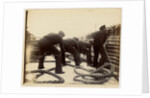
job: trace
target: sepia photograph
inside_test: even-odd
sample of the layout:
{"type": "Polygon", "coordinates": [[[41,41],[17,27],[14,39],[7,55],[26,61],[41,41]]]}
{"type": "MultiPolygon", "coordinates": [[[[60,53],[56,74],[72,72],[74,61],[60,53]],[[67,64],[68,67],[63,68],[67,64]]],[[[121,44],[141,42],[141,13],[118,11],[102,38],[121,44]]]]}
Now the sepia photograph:
{"type": "Polygon", "coordinates": [[[24,50],[24,54],[22,76],[22,85],[26,86],[63,87],[77,87],[106,88],[119,88],[120,68],[120,48],[121,32],[122,8],[81,8],[73,9],[25,9],[25,22],[24,50]]]}

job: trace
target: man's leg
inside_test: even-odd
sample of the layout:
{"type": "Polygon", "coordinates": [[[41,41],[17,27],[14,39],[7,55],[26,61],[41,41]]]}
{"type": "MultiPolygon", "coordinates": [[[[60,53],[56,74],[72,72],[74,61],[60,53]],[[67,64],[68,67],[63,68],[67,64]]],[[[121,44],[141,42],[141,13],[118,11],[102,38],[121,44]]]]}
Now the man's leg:
{"type": "Polygon", "coordinates": [[[45,56],[44,55],[40,55],[39,58],[39,62],[38,69],[43,69],[44,67],[44,63],[43,65],[45,56]]]}
{"type": "Polygon", "coordinates": [[[46,50],[45,39],[41,39],[40,41],[39,39],[38,45],[39,51],[38,56],[39,54],[39,62],[38,69],[43,69],[44,67],[44,63],[43,65],[44,62],[46,50]]]}
{"type": "Polygon", "coordinates": [[[91,60],[91,54],[90,49],[85,48],[87,47],[82,47],[83,53],[84,54],[86,55],[86,59],[88,67],[90,64],[91,66],[92,61],[91,60]]]}
{"type": "Polygon", "coordinates": [[[98,62],[99,50],[97,46],[94,46],[94,58],[93,67],[97,67],[98,62]]]}
{"type": "Polygon", "coordinates": [[[75,63],[76,66],[80,66],[81,61],[80,57],[80,53],[78,52],[79,51],[74,48],[72,48],[67,52],[69,52],[73,55],[75,63]]]}
{"type": "Polygon", "coordinates": [[[75,64],[76,66],[80,66],[81,61],[80,57],[80,53],[75,49],[73,49],[74,52],[73,53],[75,64]]]}
{"type": "Polygon", "coordinates": [[[54,55],[55,57],[56,62],[56,66],[55,73],[60,74],[64,73],[62,70],[61,58],[61,54],[57,49],[56,47],[52,46],[50,48],[50,53],[54,55]]]}
{"type": "Polygon", "coordinates": [[[55,73],[61,74],[65,72],[62,71],[62,69],[61,56],[61,54],[57,54],[59,55],[55,55],[56,62],[56,66],[55,73]]]}
{"type": "Polygon", "coordinates": [[[99,62],[98,67],[102,66],[105,62],[109,62],[106,52],[103,46],[102,48],[101,46],[100,50],[101,58],[99,62]]]}
{"type": "Polygon", "coordinates": [[[92,63],[90,52],[88,52],[86,53],[87,57],[87,63],[89,67],[92,63]]]}
{"type": "Polygon", "coordinates": [[[45,57],[44,53],[45,53],[43,49],[40,48],[39,51],[39,62],[38,69],[43,69],[44,67],[44,63],[43,65],[45,57]]]}

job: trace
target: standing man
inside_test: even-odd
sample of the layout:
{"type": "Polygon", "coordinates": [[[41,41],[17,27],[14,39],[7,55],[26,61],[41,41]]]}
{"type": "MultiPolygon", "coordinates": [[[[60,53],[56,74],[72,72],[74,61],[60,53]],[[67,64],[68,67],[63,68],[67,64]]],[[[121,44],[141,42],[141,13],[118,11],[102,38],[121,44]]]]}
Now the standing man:
{"type": "Polygon", "coordinates": [[[62,65],[61,63],[65,64],[64,57],[65,57],[64,50],[63,39],[61,39],[65,36],[64,32],[60,31],[59,32],[58,34],[52,33],[49,34],[45,36],[41,39],[39,40],[38,45],[39,49],[39,53],[40,57],[39,58],[39,62],[38,69],[42,69],[44,68],[44,64],[42,63],[44,63],[44,59],[47,53],[51,54],[55,56],[56,64],[56,66],[55,73],[60,74],[64,73],[62,70],[62,65]],[[62,52],[58,51],[58,49],[54,46],[57,45],[58,43],[61,51],[62,52]]]}
{"type": "Polygon", "coordinates": [[[106,31],[106,26],[104,25],[100,27],[100,31],[95,32],[94,37],[93,35],[94,40],[93,44],[94,52],[94,59],[93,66],[97,68],[103,65],[104,63],[109,61],[107,56],[106,53],[105,49],[104,48],[104,44],[106,40],[108,35],[106,31]],[[98,63],[98,60],[99,54],[101,54],[101,58],[98,63]]]}
{"type": "Polygon", "coordinates": [[[67,39],[63,40],[65,51],[66,52],[68,52],[73,55],[75,63],[76,66],[80,66],[81,61],[80,56],[80,54],[78,50],[78,45],[76,40],[72,39],[67,39]]]}

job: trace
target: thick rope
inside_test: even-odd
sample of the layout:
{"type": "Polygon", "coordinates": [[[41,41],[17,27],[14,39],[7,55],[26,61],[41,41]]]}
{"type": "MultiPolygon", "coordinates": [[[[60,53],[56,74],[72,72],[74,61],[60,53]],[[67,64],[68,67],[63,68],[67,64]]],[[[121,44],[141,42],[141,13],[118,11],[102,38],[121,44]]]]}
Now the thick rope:
{"type": "MultiPolygon", "coordinates": [[[[56,69],[54,68],[50,68],[52,69],[44,70],[34,70],[30,72],[27,73],[38,73],[40,74],[36,75],[35,79],[32,81],[35,83],[57,83],[55,84],[60,83],[64,83],[65,80],[61,77],[54,73],[50,72],[51,71],[56,69]],[[45,74],[47,74],[52,76],[58,79],[59,80],[54,80],[44,81],[40,81],[36,80],[41,76],[45,74]]],[[[54,61],[49,61],[52,62],[56,62],[54,61]]],[[[66,61],[69,62],[71,61],[66,61]]]]}
{"type": "Polygon", "coordinates": [[[49,83],[53,84],[56,83],[54,84],[64,83],[65,80],[61,77],[56,74],[55,74],[49,71],[55,70],[54,69],[56,68],[51,68],[53,69],[45,70],[35,70],[30,72],[33,73],[41,73],[37,75],[33,81],[35,83],[49,83]],[[47,74],[52,76],[56,78],[57,79],[59,80],[55,80],[43,81],[38,81],[37,79],[44,74],[47,74]]]}
{"type": "Polygon", "coordinates": [[[104,65],[100,67],[96,70],[94,71],[90,71],[81,67],[76,67],[74,70],[74,72],[78,75],[74,77],[74,81],[83,82],[81,83],[90,84],[101,84],[109,80],[111,76],[112,77],[113,76],[114,68],[114,66],[113,65],[109,63],[105,63],[104,65]],[[80,73],[76,70],[81,69],[87,72],[89,73],[87,74],[80,73]],[[108,66],[110,66],[110,70],[107,70],[104,68],[108,66]]]}
{"type": "Polygon", "coordinates": [[[90,71],[84,68],[80,67],[76,67],[74,70],[75,73],[79,75],[86,75],[88,74],[85,74],[77,72],[77,69],[81,69],[90,73],[88,75],[92,76],[97,77],[106,77],[110,75],[114,72],[114,66],[109,63],[105,63],[105,64],[94,71],[90,72],[90,71]],[[110,66],[110,71],[105,69],[104,68],[108,66],[110,66]],[[103,71],[107,71],[107,74],[100,73],[103,71]]]}
{"type": "MultiPolygon", "coordinates": [[[[84,68],[80,67],[76,67],[72,65],[68,64],[69,66],[74,67],[75,67],[74,72],[79,76],[76,76],[72,79],[75,81],[82,82],[86,84],[101,84],[109,80],[112,75],[113,77],[114,66],[109,63],[105,63],[104,65],[100,67],[96,70],[88,70],[84,68]],[[79,73],[78,70],[79,69],[83,70],[87,72],[89,73],[87,74],[79,73]],[[110,66],[110,70],[104,68],[108,66],[109,66],[110,66]],[[79,79],[80,78],[82,79],[79,79]]],[[[49,83],[53,84],[56,83],[54,84],[60,83],[64,83],[65,80],[61,77],[56,74],[55,74],[49,71],[55,70],[54,69],[56,68],[50,68],[52,69],[44,70],[34,70],[30,72],[33,73],[41,73],[37,75],[33,81],[35,83],[49,83]],[[45,74],[47,74],[52,76],[58,79],[59,80],[40,81],[36,80],[41,76],[45,74]]]]}

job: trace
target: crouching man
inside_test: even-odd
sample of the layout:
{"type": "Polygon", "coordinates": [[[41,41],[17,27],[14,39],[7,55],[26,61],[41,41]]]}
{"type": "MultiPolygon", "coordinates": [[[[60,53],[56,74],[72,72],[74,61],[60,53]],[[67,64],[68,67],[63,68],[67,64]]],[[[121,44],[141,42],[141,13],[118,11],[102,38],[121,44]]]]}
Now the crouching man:
{"type": "Polygon", "coordinates": [[[62,70],[62,63],[66,63],[64,61],[65,56],[64,51],[63,39],[61,39],[65,36],[64,32],[60,31],[59,32],[58,34],[52,33],[49,34],[45,36],[38,41],[39,53],[39,62],[38,69],[42,69],[44,68],[44,64],[42,63],[44,63],[44,59],[47,53],[51,54],[49,55],[53,55],[55,56],[56,64],[55,73],[60,74],[64,73],[62,70]],[[60,50],[62,51],[60,51],[54,46],[58,44],[59,44],[60,50]]]}
{"type": "Polygon", "coordinates": [[[78,41],[78,48],[79,52],[85,55],[86,55],[86,61],[88,66],[91,66],[92,65],[91,56],[91,50],[92,44],[87,42],[82,41],[78,41]]]}
{"type": "Polygon", "coordinates": [[[81,61],[80,56],[80,54],[78,50],[78,44],[76,40],[72,39],[67,39],[63,40],[65,51],[66,52],[67,52],[73,55],[75,64],[76,66],[80,66],[81,61]]]}
{"type": "Polygon", "coordinates": [[[91,53],[92,42],[90,41],[88,42],[84,41],[80,41],[78,38],[74,37],[74,40],[78,41],[77,42],[77,47],[78,45],[77,50],[80,51],[78,52],[83,54],[86,55],[86,61],[88,66],[92,66],[91,53]]]}

